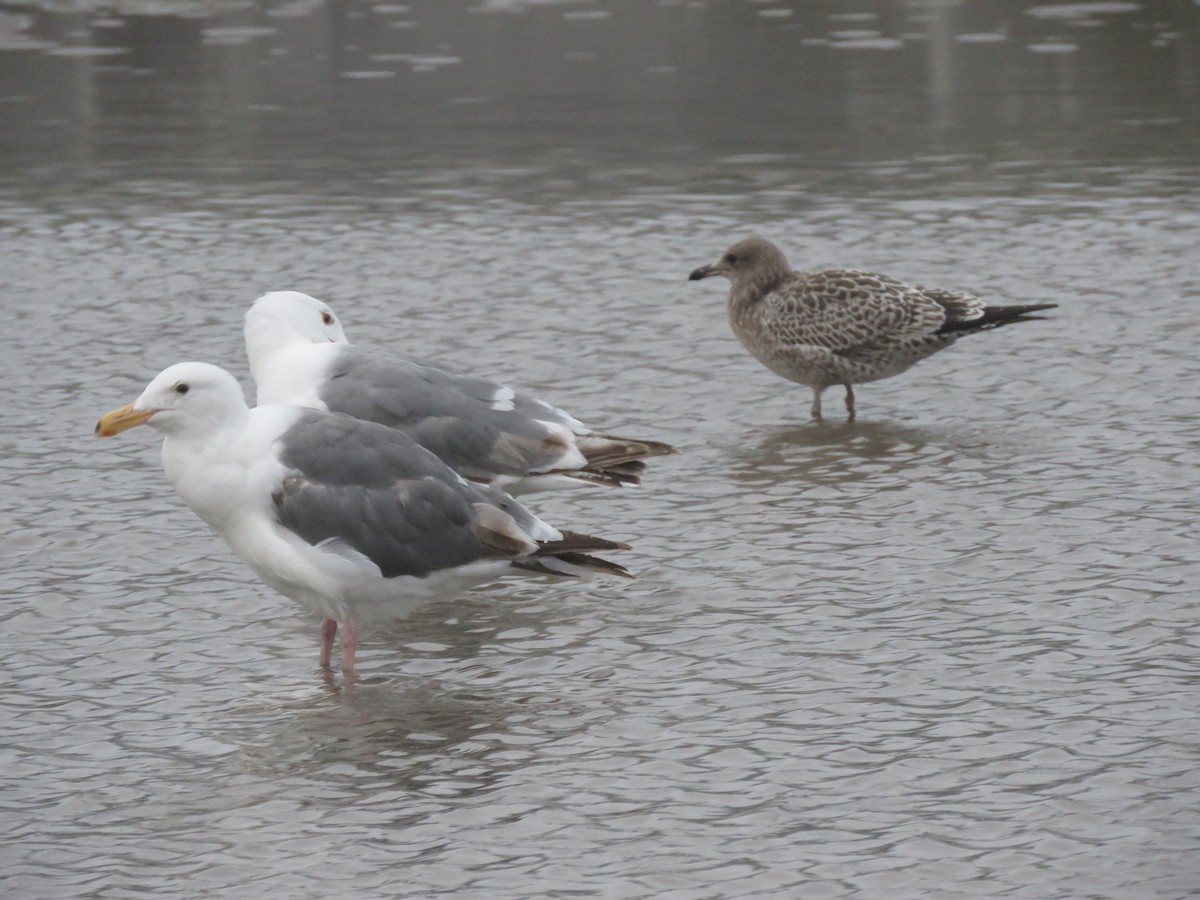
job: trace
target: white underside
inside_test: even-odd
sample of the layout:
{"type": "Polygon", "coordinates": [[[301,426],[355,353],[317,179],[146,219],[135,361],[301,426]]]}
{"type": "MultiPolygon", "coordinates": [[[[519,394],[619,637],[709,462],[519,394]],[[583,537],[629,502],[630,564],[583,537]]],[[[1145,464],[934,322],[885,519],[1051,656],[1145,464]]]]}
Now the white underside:
{"type": "Polygon", "coordinates": [[[406,617],[429,600],[455,597],[470,587],[496,578],[511,568],[507,560],[484,560],[422,577],[384,577],[376,564],[347,546],[332,541],[314,547],[276,522],[271,497],[286,472],[273,449],[277,439],[301,411],[295,407],[267,406],[249,411],[248,427],[207,435],[202,442],[171,434],[163,442],[163,462],[169,479],[184,500],[266,584],[318,615],[340,620],[347,610],[362,624],[406,617]]]}

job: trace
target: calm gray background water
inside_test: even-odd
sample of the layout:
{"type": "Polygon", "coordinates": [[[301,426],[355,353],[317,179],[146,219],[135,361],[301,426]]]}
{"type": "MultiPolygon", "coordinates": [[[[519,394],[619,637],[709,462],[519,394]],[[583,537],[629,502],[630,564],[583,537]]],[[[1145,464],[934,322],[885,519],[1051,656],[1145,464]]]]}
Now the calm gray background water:
{"type": "Polygon", "coordinates": [[[7,333],[0,522],[4,536],[0,783],[0,891],[7,897],[899,898],[964,896],[1182,898],[1200,890],[1200,638],[1197,627],[1200,377],[1200,9],[1193,3],[865,2],[277,2],[0,2],[0,289],[7,333]],[[257,293],[291,287],[331,301],[358,342],[439,357],[533,390],[600,427],[675,441],[686,455],[656,463],[643,490],[529,497],[548,520],[630,541],[634,583],[511,580],[366,635],[357,686],[318,673],[316,622],[263,587],[172,495],[148,429],[99,443],[91,426],[172,361],[204,358],[245,376],[239,317],[257,293]],[[807,421],[808,391],[775,378],[740,349],[724,321],[722,284],[685,282],[688,271],[751,232],[777,240],[797,265],[848,264],[1011,302],[1058,301],[1054,319],[967,339],[902,377],[861,389],[858,423],[807,421]]]}

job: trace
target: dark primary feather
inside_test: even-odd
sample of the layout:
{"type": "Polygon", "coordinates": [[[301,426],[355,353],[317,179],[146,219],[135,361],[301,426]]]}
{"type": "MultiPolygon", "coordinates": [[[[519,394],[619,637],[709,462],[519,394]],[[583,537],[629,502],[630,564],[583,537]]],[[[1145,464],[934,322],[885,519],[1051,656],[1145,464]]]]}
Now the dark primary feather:
{"type": "Polygon", "coordinates": [[[989,329],[1019,322],[1044,319],[1031,313],[1057,308],[1057,303],[1036,304],[997,306],[985,306],[981,315],[974,318],[961,320],[949,318],[936,333],[943,334],[965,332],[970,333],[989,329]]]}
{"type": "MultiPolygon", "coordinates": [[[[625,577],[633,577],[624,567],[582,551],[629,549],[627,544],[576,532],[561,532],[561,539],[537,541],[531,545],[528,535],[516,528],[516,521],[502,522],[493,515],[482,516],[477,531],[483,542],[486,554],[493,557],[510,558],[514,567],[536,572],[561,576],[580,574],[579,570],[592,570],[625,577]],[[567,563],[568,569],[551,563],[567,563]]],[[[523,507],[519,512],[528,515],[523,507]]],[[[476,511],[485,511],[476,505],[476,511]]]]}
{"type": "Polygon", "coordinates": [[[671,445],[659,441],[629,439],[613,435],[591,433],[580,438],[578,444],[589,464],[590,469],[617,471],[622,467],[635,463],[642,465],[636,471],[640,473],[645,467],[641,461],[646,458],[676,454],[678,451],[671,445]]]}
{"type": "MultiPolygon", "coordinates": [[[[600,572],[621,577],[632,578],[634,577],[625,567],[604,559],[580,552],[564,551],[552,554],[545,554],[575,569],[583,569],[600,572]]],[[[514,567],[539,573],[559,576],[573,574],[572,572],[564,572],[561,567],[556,568],[535,557],[513,562],[514,567]]]]}
{"type": "Polygon", "coordinates": [[[593,555],[589,551],[598,551],[628,549],[627,544],[576,532],[564,531],[560,540],[539,542],[538,550],[532,560],[524,560],[516,563],[519,567],[556,574],[564,574],[561,568],[550,568],[541,561],[548,558],[567,563],[573,567],[603,572],[624,577],[633,577],[624,567],[593,555]]]}
{"type": "Polygon", "coordinates": [[[539,542],[539,550],[544,554],[559,555],[565,553],[579,551],[629,549],[627,544],[603,538],[571,531],[561,531],[562,536],[559,540],[539,542]]]}

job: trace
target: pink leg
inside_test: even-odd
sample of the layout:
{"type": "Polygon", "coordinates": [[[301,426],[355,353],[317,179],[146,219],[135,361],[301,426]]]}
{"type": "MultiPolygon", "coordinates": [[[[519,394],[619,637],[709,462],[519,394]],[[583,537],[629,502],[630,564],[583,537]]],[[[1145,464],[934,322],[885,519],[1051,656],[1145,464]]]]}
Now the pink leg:
{"type": "Polygon", "coordinates": [[[811,408],[811,415],[813,419],[822,420],[821,394],[824,388],[813,387],[813,402],[811,408]]]}
{"type": "Polygon", "coordinates": [[[322,641],[319,660],[319,664],[322,669],[330,669],[332,649],[338,626],[337,621],[331,618],[326,618],[323,622],[320,630],[322,641]]]}
{"type": "Polygon", "coordinates": [[[354,665],[358,633],[358,627],[349,609],[343,606],[342,613],[342,636],[343,658],[343,671],[348,675],[354,675],[354,665]]]}

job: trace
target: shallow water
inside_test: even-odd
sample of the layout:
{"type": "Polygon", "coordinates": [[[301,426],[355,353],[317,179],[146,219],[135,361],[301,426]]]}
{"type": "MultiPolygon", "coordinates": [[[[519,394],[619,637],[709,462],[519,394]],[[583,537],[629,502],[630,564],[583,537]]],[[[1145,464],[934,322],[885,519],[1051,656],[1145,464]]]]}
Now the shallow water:
{"type": "Polygon", "coordinates": [[[1200,846],[1196,511],[1200,415],[1195,237],[1200,221],[1198,10],[1188,5],[910,3],[882,16],[854,3],[221,3],[0,4],[0,268],[10,335],[0,517],[5,531],[0,889],[10,897],[257,896],[655,897],[1184,897],[1194,894],[1200,846]],[[356,342],[440,357],[536,391],[598,427],[676,442],[685,455],[656,462],[642,490],[526,497],[547,520],[629,541],[634,583],[510,580],[365,636],[356,686],[316,671],[317,623],[265,588],[173,498],[148,430],[100,443],[90,433],[100,412],[133,399],[153,373],[185,357],[219,362],[245,378],[239,317],[260,291],[302,289],[333,303],[356,342]],[[724,322],[722,286],[685,275],[749,232],[776,238],[797,265],[848,264],[1011,302],[1058,301],[1053,319],[969,338],[900,377],[859,389],[859,421],[807,419],[809,391],[776,379],[740,349],[724,322]]]}

